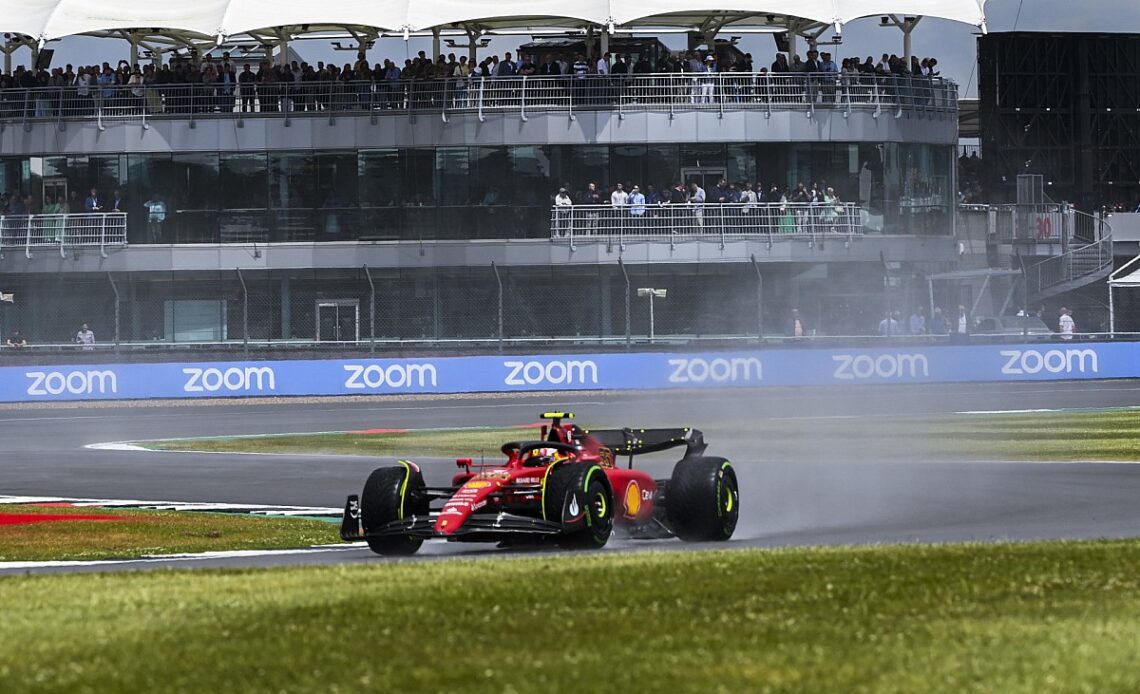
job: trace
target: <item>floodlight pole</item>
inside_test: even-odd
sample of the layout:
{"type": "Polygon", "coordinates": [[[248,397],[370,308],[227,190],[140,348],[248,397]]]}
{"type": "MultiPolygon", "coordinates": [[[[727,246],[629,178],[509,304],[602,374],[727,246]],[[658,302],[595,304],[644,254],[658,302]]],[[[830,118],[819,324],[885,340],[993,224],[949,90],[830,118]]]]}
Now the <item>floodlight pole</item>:
{"type": "Polygon", "coordinates": [[[648,297],[649,301],[649,325],[648,338],[651,345],[655,339],[654,298],[665,298],[667,290],[663,289],[649,288],[637,288],[638,295],[648,297]]]}
{"type": "Polygon", "coordinates": [[[655,333],[654,304],[654,295],[651,289],[649,296],[649,341],[651,345],[654,341],[655,333]]]}

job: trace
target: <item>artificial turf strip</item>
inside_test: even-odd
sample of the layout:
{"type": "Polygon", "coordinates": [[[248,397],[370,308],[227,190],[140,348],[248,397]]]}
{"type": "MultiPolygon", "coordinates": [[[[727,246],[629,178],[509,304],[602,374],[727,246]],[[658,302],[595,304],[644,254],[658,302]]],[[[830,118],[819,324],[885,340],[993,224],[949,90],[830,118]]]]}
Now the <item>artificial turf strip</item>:
{"type": "Polygon", "coordinates": [[[0,691],[108,692],[112,691],[535,692],[718,692],[806,691],[811,692],[1136,692],[1140,687],[1136,645],[1140,640],[1140,541],[1064,543],[558,555],[260,570],[123,573],[0,578],[0,691]]]}
{"type": "Polygon", "coordinates": [[[0,561],[81,560],[140,557],[145,555],[190,552],[294,548],[339,542],[336,525],[316,520],[199,512],[173,512],[24,505],[0,506],[0,512],[17,514],[82,515],[114,516],[114,521],[59,521],[14,525],[0,524],[0,561]]]}
{"type": "MultiPolygon", "coordinates": [[[[1140,410],[1123,410],[1002,415],[954,415],[833,419],[761,419],[749,425],[748,435],[761,444],[757,456],[759,460],[794,459],[840,453],[847,459],[998,459],[1044,461],[1089,460],[1140,460],[1140,410]]],[[[414,430],[403,433],[362,434],[358,433],[240,437],[153,442],[144,445],[162,449],[231,452],[321,453],[411,457],[420,456],[456,457],[485,455],[494,460],[503,442],[535,435],[518,429],[460,429],[456,430],[414,430]]],[[[716,445],[715,432],[706,432],[711,445],[716,445]]]]}

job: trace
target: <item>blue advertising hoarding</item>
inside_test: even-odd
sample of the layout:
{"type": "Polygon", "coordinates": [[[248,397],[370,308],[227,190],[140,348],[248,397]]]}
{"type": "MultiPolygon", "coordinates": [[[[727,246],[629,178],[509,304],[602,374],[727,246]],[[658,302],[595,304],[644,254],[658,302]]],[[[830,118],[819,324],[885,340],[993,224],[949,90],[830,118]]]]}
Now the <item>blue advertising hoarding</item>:
{"type": "Polygon", "coordinates": [[[1133,378],[1140,375],[1140,343],[1079,343],[1054,342],[1017,345],[934,346],[866,349],[804,349],[695,353],[636,353],[526,356],[482,356],[412,359],[372,359],[23,366],[0,367],[0,402],[224,397],[231,396],[297,396],[538,391],[780,386],[1133,378]]]}

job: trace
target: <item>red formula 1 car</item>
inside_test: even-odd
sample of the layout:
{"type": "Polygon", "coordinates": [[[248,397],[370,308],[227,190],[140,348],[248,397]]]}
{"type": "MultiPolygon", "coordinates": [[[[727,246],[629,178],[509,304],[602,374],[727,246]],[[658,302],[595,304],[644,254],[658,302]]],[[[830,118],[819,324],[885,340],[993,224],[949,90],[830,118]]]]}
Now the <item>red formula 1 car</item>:
{"type": "Polygon", "coordinates": [[[408,555],[417,551],[425,539],[438,538],[454,541],[509,543],[548,538],[565,548],[600,548],[616,529],[640,540],[675,536],[687,541],[723,541],[732,537],[740,512],[739,488],[733,466],[724,458],[703,456],[706,446],[701,432],[694,429],[640,429],[586,430],[562,420],[573,419],[573,413],[549,412],[541,416],[552,424],[543,426],[540,440],[508,442],[501,449],[508,459],[500,465],[474,465],[471,459],[456,460],[462,471],[454,476],[450,487],[426,487],[420,467],[407,461],[371,472],[361,495],[348,496],[340,533],[344,541],[366,541],[374,552],[385,555],[408,555]],[[686,452],[665,481],[633,467],[634,456],[682,446],[686,452]],[[617,460],[628,456],[628,465],[620,468],[617,460]]]}

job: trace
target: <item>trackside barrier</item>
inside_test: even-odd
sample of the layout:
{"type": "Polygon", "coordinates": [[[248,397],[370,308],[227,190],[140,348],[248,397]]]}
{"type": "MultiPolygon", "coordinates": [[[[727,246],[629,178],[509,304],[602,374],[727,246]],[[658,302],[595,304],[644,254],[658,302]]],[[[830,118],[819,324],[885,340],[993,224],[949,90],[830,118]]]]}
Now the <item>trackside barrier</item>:
{"type": "Polygon", "coordinates": [[[448,393],[773,386],[1096,379],[1140,377],[1140,343],[1041,342],[1031,344],[816,350],[800,349],[729,352],[485,356],[415,359],[383,359],[24,366],[0,367],[0,402],[191,398],[241,396],[307,396],[397,393],[448,393]]]}

